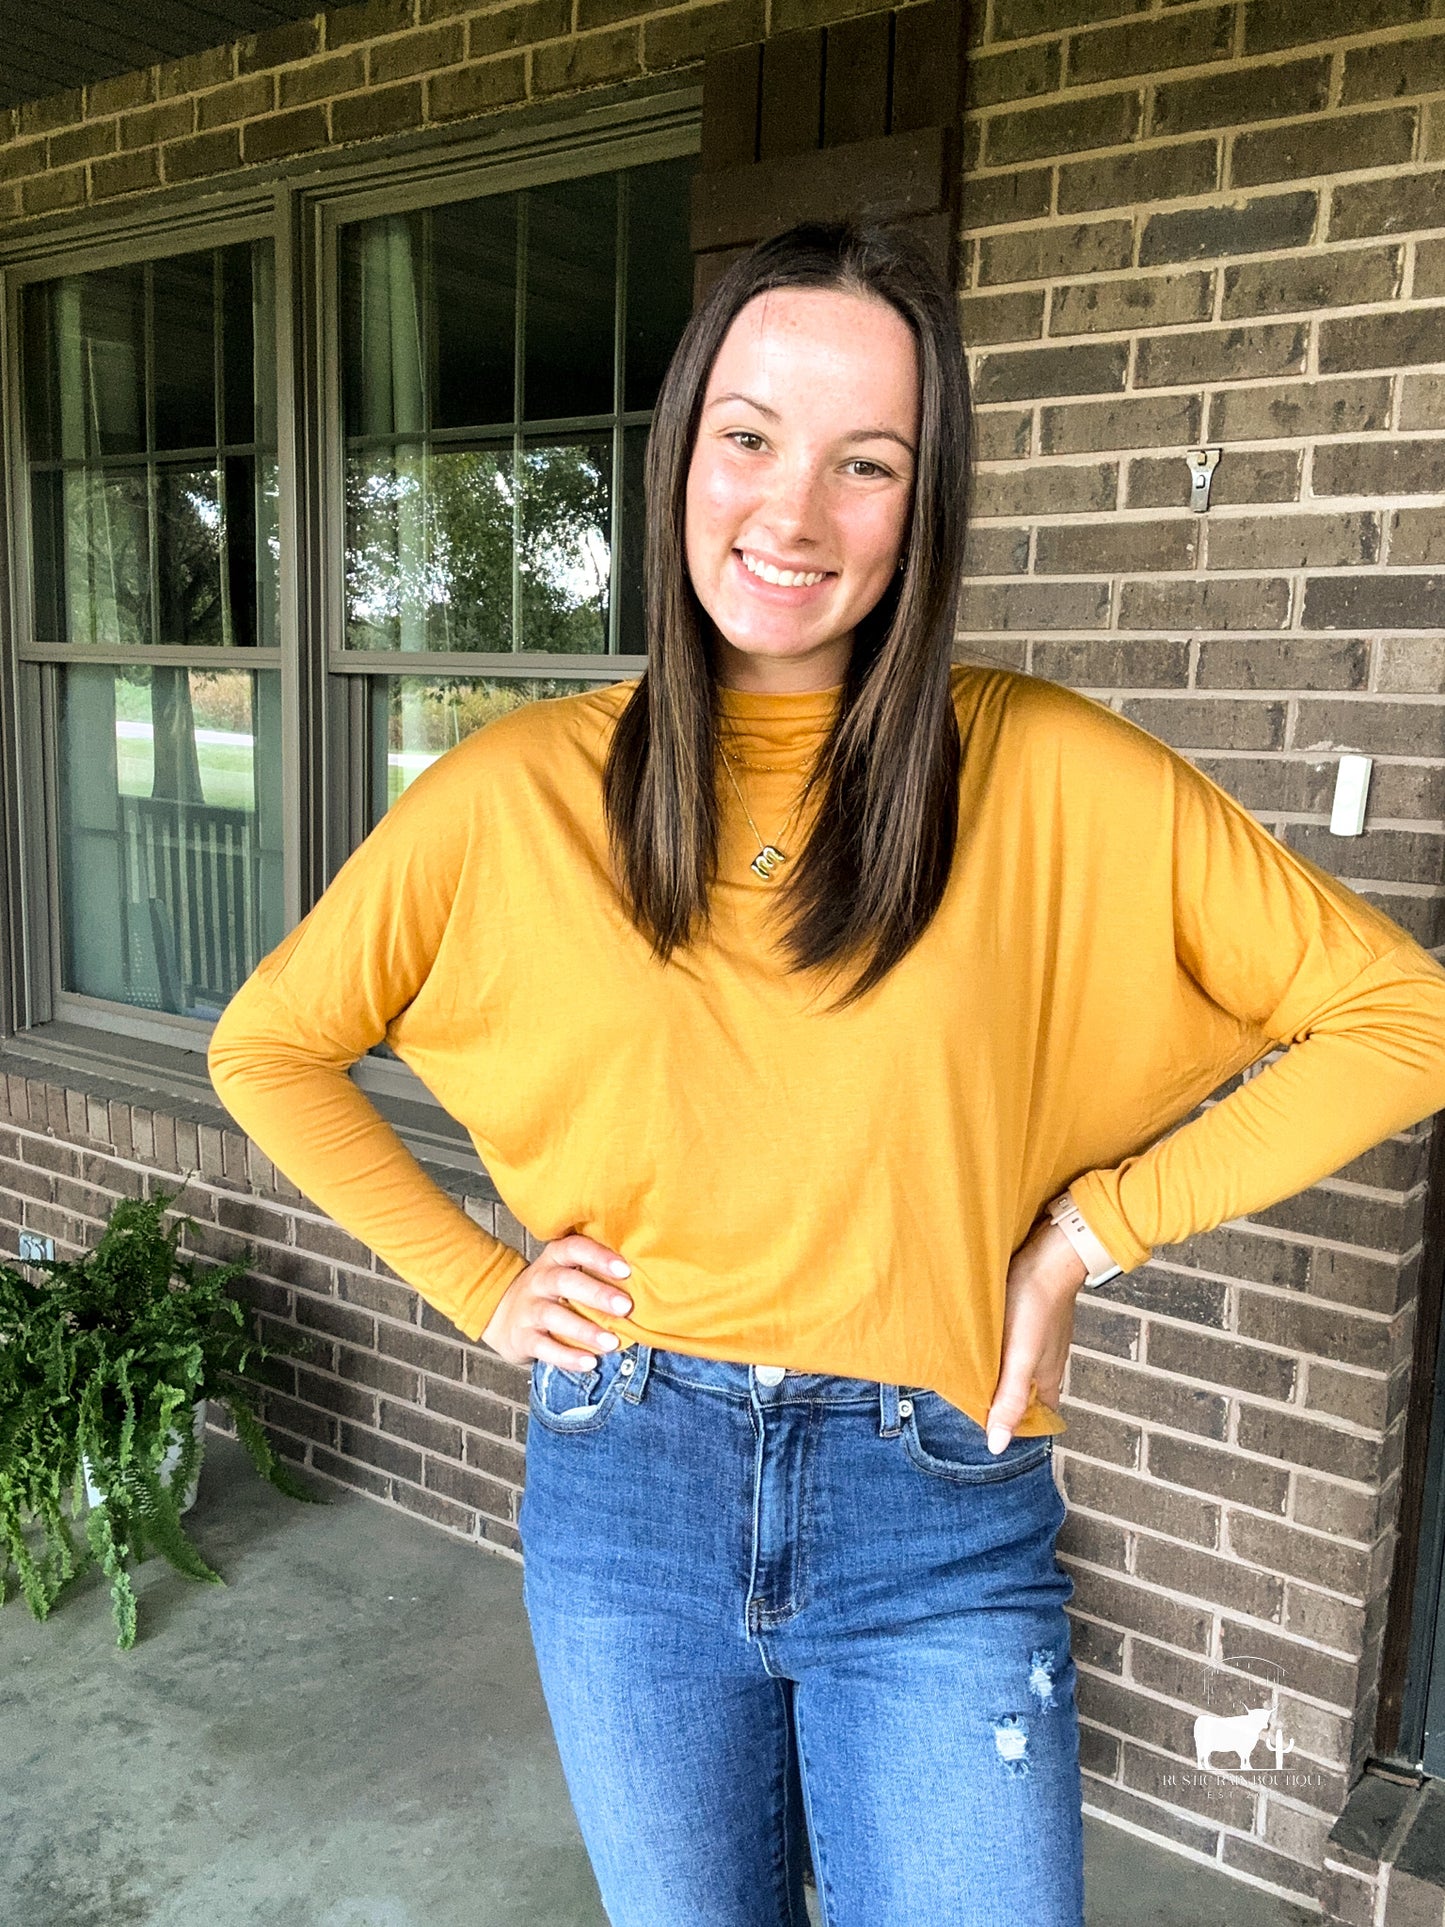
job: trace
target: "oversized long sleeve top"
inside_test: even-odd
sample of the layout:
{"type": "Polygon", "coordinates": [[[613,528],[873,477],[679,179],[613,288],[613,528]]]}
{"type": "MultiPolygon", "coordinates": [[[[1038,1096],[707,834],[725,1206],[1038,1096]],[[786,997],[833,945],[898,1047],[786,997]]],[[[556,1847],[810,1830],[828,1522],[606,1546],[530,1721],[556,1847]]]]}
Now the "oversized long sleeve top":
{"type": "MultiPolygon", "coordinates": [[[[538,1239],[589,1233],[629,1259],[630,1315],[581,1309],[627,1344],[931,1387],[984,1423],[1000,1371],[1007,1265],[1048,1199],[1069,1184],[1087,1222],[1127,1272],[1166,1246],[1294,1194],[1445,1105],[1445,969],[1397,923],[1274,837],[1220,787],[1152,735],[1078,691],[1008,670],[956,664],[949,673],[963,744],[957,849],[940,908],[905,959],[848,1010],[827,1008],[849,976],[789,972],[778,947],[777,886],[749,869],[758,842],[724,773],[719,868],[708,931],[663,965],[624,913],[610,871],[601,790],[603,761],[630,679],[526,706],[494,720],[426,768],[352,855],[312,910],[243,983],[213,1031],[208,1067],[226,1109],[304,1194],[375,1251],[466,1335],[477,1340],[527,1258],[471,1220],[425,1173],[347,1071],[383,1038],[468,1132],[502,1199],[538,1239]],[[1200,1110],[1236,1073],[1277,1049],[1277,1060],[1200,1110]]],[[[842,692],[768,693],[720,688],[721,721],[736,777],[761,836],[798,849],[818,807],[817,792],[786,843],[780,835],[842,692]]],[[[1065,1420],[1035,1396],[1018,1434],[1061,1433],[1065,1420]]]]}

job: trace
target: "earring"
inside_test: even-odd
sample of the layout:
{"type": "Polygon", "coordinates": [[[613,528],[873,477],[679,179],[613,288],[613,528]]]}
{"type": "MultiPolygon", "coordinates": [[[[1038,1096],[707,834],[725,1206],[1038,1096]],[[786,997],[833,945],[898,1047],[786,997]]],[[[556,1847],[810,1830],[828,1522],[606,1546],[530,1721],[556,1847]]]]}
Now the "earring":
{"type": "Polygon", "coordinates": [[[900,557],[897,566],[899,572],[903,571],[906,565],[906,555],[900,557]]]}

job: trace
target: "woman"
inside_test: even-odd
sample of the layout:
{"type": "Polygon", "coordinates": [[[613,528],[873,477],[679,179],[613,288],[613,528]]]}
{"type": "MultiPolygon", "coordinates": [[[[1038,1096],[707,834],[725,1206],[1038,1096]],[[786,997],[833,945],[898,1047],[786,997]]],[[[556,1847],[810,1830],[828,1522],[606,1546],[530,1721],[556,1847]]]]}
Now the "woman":
{"type": "Polygon", "coordinates": [[[523,1513],[524,1599],[568,1785],[609,1917],[619,1927],[772,1927],[801,1922],[805,1840],[828,1924],[1074,1927],[1082,1920],[1081,1783],[1053,1441],[1079,1286],[1304,1187],[1445,1102],[1445,972],[1400,927],[1272,837],[1186,760],[1092,699],[1015,672],[952,664],[970,448],[967,378],[952,296],[912,246],[876,228],[797,228],[733,262],[690,319],[662,388],[647,450],[647,674],[499,718],[422,774],[227,1008],[209,1055],[223,1101],[280,1168],[473,1339],[532,1370],[523,1513]],[[531,1263],[468,1219],[426,1177],[345,1072],[383,1036],[470,1132],[503,1198],[545,1245],[531,1263]],[[1202,1099],[1278,1045],[1280,1060],[1180,1126],[1202,1099]]]}

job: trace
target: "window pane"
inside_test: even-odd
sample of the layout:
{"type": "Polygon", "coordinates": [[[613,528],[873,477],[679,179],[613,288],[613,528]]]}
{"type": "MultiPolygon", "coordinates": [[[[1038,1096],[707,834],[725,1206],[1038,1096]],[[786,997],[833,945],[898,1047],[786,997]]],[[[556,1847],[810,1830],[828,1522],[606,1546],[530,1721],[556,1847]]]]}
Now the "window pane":
{"type": "Polygon", "coordinates": [[[635,425],[624,430],[621,559],[619,578],[620,628],[619,651],[624,654],[646,654],[643,560],[643,545],[645,522],[644,466],[649,429],[646,425],[635,425]]]}
{"type": "Polygon", "coordinates": [[[523,454],[523,523],[520,565],[522,589],[522,648],[529,650],[604,652],[607,648],[610,553],[611,437],[582,442],[528,445],[523,454]]]}
{"type": "Polygon", "coordinates": [[[274,281],[270,242],[258,242],[28,285],[22,291],[22,338],[34,562],[33,637],[38,640],[107,644],[191,643],[276,646],[279,639],[279,537],[274,354],[274,281]],[[171,450],[197,451],[179,463],[171,450]]]}
{"type": "Polygon", "coordinates": [[[373,826],[416,776],[440,755],[492,719],[533,701],[575,694],[591,685],[567,678],[457,678],[377,676],[371,679],[371,746],[370,821],[373,826]]]}
{"type": "Polygon", "coordinates": [[[437,208],[431,215],[432,283],[437,321],[436,428],[476,428],[513,423],[515,410],[514,397],[517,226],[516,197],[504,194],[437,208]]]}
{"type": "Polygon", "coordinates": [[[355,648],[508,651],[512,648],[513,458],[511,447],[467,450],[449,444],[428,454],[424,446],[398,444],[393,451],[354,454],[347,467],[347,644],[355,648]]]}
{"type": "Polygon", "coordinates": [[[62,978],[66,990],[160,1011],[213,1018],[283,931],[279,674],[90,665],[63,670],[59,744],[59,830],[62,978]]]}
{"type": "Polygon", "coordinates": [[[613,391],[617,175],[607,174],[550,184],[528,191],[527,294],[524,318],[525,358],[524,419],[534,421],[613,412],[613,391]]]}
{"type": "Polygon", "coordinates": [[[663,376],[692,310],[693,264],[690,239],[690,185],[697,159],[687,156],[628,170],[624,176],[628,191],[625,407],[630,410],[654,407],[663,376]]]}

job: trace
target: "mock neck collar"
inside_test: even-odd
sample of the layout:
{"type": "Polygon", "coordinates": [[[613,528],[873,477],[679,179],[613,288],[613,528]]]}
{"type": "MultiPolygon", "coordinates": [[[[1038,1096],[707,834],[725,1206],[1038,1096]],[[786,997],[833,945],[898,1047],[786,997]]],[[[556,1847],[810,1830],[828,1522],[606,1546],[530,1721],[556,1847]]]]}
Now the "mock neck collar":
{"type": "Polygon", "coordinates": [[[769,691],[737,688],[719,683],[715,685],[716,706],[724,745],[735,762],[742,758],[746,766],[781,768],[809,764],[826,738],[842,696],[843,683],[827,689],[803,691],[769,691]]]}

